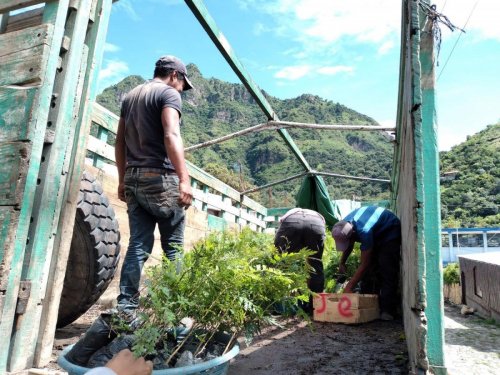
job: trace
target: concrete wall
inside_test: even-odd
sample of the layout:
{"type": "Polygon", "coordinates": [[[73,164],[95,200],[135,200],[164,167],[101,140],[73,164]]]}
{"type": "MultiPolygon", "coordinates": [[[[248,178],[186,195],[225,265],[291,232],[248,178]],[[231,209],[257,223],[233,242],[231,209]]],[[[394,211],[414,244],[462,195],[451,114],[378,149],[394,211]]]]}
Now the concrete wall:
{"type": "Polygon", "coordinates": [[[468,306],[474,308],[481,317],[488,318],[492,318],[500,323],[500,252],[495,253],[462,256],[459,258],[460,268],[465,294],[465,301],[468,306]]]}

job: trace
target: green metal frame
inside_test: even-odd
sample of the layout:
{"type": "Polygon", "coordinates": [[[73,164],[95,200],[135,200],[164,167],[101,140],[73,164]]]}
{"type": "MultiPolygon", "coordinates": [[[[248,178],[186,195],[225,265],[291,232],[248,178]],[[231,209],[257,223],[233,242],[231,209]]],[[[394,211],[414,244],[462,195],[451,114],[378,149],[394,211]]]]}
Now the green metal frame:
{"type": "MultiPolygon", "coordinates": [[[[279,121],[278,117],[265,97],[260,89],[247,72],[237,57],[234,51],[225,37],[218,27],[215,21],[209,13],[202,0],[185,0],[186,3],[218,49],[246,88],[247,88],[269,120],[279,121]]],[[[291,150],[306,171],[311,171],[311,167],[286,129],[278,129],[277,131],[291,150]]]]}
{"type": "MultiPolygon", "coordinates": [[[[44,298],[47,279],[48,261],[54,264],[56,247],[68,240],[54,234],[62,229],[61,218],[70,219],[72,213],[64,208],[66,198],[74,196],[82,166],[82,155],[76,153],[75,147],[82,148],[86,137],[81,135],[89,122],[89,108],[84,104],[77,110],[73,105],[76,91],[83,89],[86,103],[95,99],[95,83],[103,49],[106,31],[94,35],[96,45],[89,48],[83,63],[77,56],[85,47],[87,28],[85,17],[78,16],[71,25],[66,24],[69,0],[45,2],[44,22],[51,24],[49,43],[51,47],[46,59],[41,86],[25,90],[26,103],[34,104],[24,115],[29,123],[28,133],[5,139],[1,136],[15,128],[7,126],[0,134],[0,145],[23,142],[30,143],[29,152],[30,162],[24,179],[15,186],[15,193],[20,195],[19,203],[5,204],[0,214],[3,221],[0,231],[9,235],[0,239],[0,261],[4,261],[7,254],[10,267],[7,274],[0,276],[0,286],[7,291],[0,301],[0,336],[12,338],[9,345],[0,345],[0,372],[17,370],[28,367],[33,360],[40,320],[43,313],[39,302],[44,298]],[[51,102],[56,80],[60,47],[68,30],[80,30],[73,35],[65,66],[68,82],[59,83],[61,89],[56,105],[62,109],[54,118],[57,123],[51,150],[45,153],[44,143],[47,121],[51,119],[51,102]],[[16,305],[20,282],[29,280],[34,284],[24,315],[16,315],[16,305]],[[77,79],[78,74],[88,75],[92,68],[92,77],[77,79]],[[81,121],[73,119],[76,114],[81,121]],[[95,62],[98,68],[90,67],[95,62]]],[[[403,19],[403,35],[409,34],[411,55],[408,62],[404,56],[401,61],[399,101],[401,101],[405,79],[412,80],[411,110],[415,156],[417,239],[417,253],[418,291],[418,307],[424,310],[428,331],[419,332],[420,348],[425,348],[430,368],[437,373],[445,373],[444,354],[443,302],[440,254],[439,176],[435,110],[434,69],[432,35],[421,32],[428,16],[418,11],[419,0],[403,0],[403,9],[407,8],[409,19],[403,19]],[[411,75],[407,77],[404,70],[411,64],[411,75]]],[[[201,0],[184,0],[194,15],[270,121],[280,121],[263,94],[238,59],[227,40],[218,27],[201,0]]],[[[280,135],[308,174],[314,172],[286,129],[277,129],[280,135]]],[[[393,205],[400,186],[397,178],[398,168],[401,164],[401,148],[394,156],[393,189],[393,205]]],[[[0,105],[4,106],[23,97],[0,86],[0,105]]],[[[40,2],[40,0],[6,0],[12,10],[40,2]]],[[[103,30],[107,28],[111,0],[98,0],[108,4],[107,10],[97,16],[103,30]]],[[[13,171],[0,168],[0,184],[7,186],[13,171]]],[[[86,8],[89,13],[92,0],[84,0],[74,3],[86,8]]],[[[403,116],[403,107],[400,102],[398,108],[398,124],[403,116]]],[[[7,85],[2,80],[5,76],[0,76],[0,85],[7,85]]],[[[52,298],[57,298],[57,291],[52,291],[52,298]]]]}
{"type": "Polygon", "coordinates": [[[425,312],[427,319],[427,352],[430,367],[435,374],[447,374],[444,358],[444,319],[443,314],[444,308],[441,251],[440,189],[439,170],[439,155],[437,138],[435,96],[435,88],[434,29],[436,27],[426,14],[420,11],[421,48],[420,52],[422,103],[421,111],[422,121],[422,128],[423,182],[425,200],[423,209],[424,223],[426,281],[425,285],[427,301],[425,312]]]}

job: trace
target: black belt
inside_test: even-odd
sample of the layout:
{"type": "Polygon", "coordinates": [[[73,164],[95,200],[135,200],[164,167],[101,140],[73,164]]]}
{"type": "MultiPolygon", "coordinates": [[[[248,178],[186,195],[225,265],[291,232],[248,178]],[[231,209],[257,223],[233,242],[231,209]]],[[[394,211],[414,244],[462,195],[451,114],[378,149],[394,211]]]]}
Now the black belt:
{"type": "Polygon", "coordinates": [[[136,172],[149,173],[154,173],[158,175],[177,175],[176,171],[175,170],[159,168],[151,167],[127,167],[127,171],[131,171],[132,173],[136,172]]]}

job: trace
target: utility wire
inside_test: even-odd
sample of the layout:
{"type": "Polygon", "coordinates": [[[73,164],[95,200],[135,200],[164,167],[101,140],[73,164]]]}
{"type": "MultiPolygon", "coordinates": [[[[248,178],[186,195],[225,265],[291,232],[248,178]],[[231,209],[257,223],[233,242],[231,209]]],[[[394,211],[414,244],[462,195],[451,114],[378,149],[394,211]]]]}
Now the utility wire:
{"type": "MultiPolygon", "coordinates": [[[[436,81],[438,81],[445,69],[455,49],[462,35],[462,33],[460,33],[458,37],[455,42],[455,43],[446,60],[444,65],[439,74],[436,81]]],[[[462,29],[464,31],[476,7],[479,2],[479,0],[477,0],[474,5],[470,12],[468,17],[462,29]]]]}
{"type": "Polygon", "coordinates": [[[444,9],[447,3],[447,0],[445,0],[445,1],[441,9],[441,13],[445,12],[444,11],[444,9]]]}

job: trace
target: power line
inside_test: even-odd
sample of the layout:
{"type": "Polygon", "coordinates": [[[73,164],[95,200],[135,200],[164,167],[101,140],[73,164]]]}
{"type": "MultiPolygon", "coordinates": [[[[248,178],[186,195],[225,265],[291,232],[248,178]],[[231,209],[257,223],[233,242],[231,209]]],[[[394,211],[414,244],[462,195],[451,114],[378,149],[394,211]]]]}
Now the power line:
{"type": "Polygon", "coordinates": [[[447,3],[447,0],[445,0],[445,1],[442,8],[441,9],[441,13],[445,12],[444,11],[444,9],[447,3]]]}
{"type": "MultiPolygon", "coordinates": [[[[449,61],[462,35],[462,33],[460,33],[453,47],[448,56],[446,61],[437,78],[437,80],[439,80],[449,61]]],[[[462,29],[464,31],[476,7],[479,2],[479,0],[477,0],[474,5],[470,12],[468,17],[462,29]]],[[[446,6],[446,1],[445,4],[446,6]]]]}

